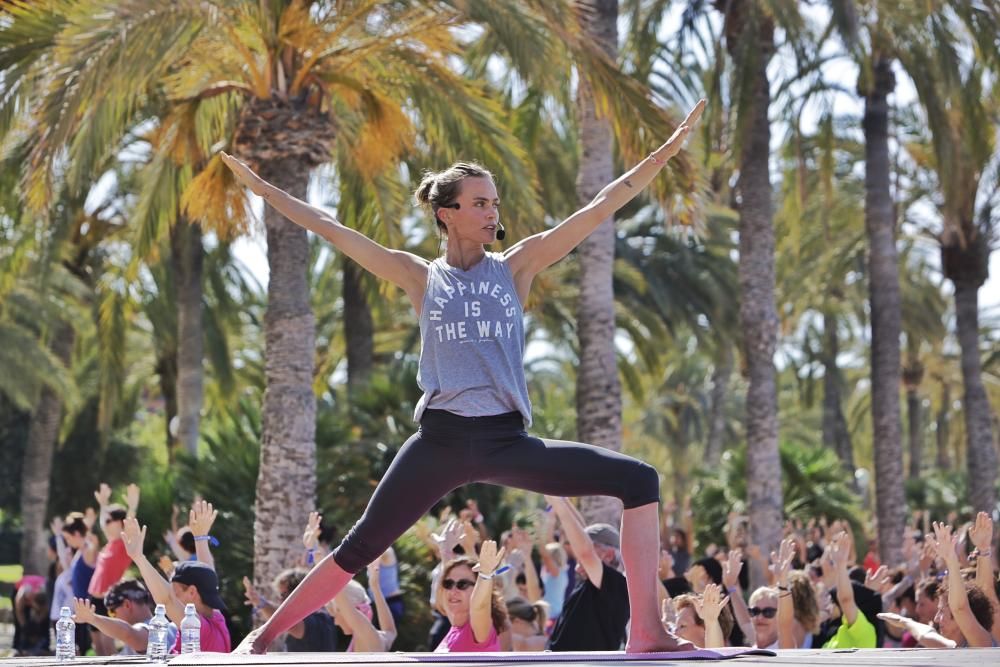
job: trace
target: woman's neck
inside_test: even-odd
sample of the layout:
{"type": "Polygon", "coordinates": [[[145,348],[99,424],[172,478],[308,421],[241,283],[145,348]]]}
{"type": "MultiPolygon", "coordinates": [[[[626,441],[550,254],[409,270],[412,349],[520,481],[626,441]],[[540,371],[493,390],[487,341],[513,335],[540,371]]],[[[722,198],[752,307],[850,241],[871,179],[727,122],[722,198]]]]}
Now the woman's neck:
{"type": "Polygon", "coordinates": [[[447,615],[452,626],[461,627],[467,624],[470,619],[470,615],[468,611],[462,612],[452,612],[447,615]]]}
{"type": "Polygon", "coordinates": [[[485,255],[485,249],[483,245],[479,243],[456,241],[449,241],[446,249],[445,260],[450,266],[467,271],[480,262],[485,255]]]}

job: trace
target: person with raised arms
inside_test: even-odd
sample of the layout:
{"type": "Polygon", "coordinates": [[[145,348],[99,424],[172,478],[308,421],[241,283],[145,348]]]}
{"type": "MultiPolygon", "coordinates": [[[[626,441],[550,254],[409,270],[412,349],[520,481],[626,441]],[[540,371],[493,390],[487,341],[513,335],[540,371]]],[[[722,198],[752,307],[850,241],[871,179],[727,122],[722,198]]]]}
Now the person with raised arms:
{"type": "Polygon", "coordinates": [[[505,485],[558,496],[610,495],[623,501],[622,550],[633,617],[627,652],[675,651],[680,645],[660,624],[655,582],[659,553],[659,475],[652,466],[599,446],[528,436],[532,417],[523,364],[525,342],[523,306],[536,275],[571,252],[613,214],[636,197],[677,153],[706,106],[702,99],[666,143],[598,193],[592,201],[553,228],[526,238],[502,252],[488,252],[486,246],[503,237],[499,196],[492,174],[480,165],[463,162],[424,177],[414,197],[432,212],[435,224],[447,239],[445,255],[432,261],[383,246],[342,223],[326,210],[311,206],[262,179],[245,164],[224,152],[222,158],[237,180],[294,223],[318,235],[373,274],[400,287],[409,298],[420,322],[421,343],[418,382],[424,392],[414,414],[421,427],[400,449],[359,520],[336,549],[319,563],[262,627],[250,633],[237,651],[263,653],[273,639],[337,594],[354,575],[383,554],[396,539],[451,489],[476,481],[505,485]]]}

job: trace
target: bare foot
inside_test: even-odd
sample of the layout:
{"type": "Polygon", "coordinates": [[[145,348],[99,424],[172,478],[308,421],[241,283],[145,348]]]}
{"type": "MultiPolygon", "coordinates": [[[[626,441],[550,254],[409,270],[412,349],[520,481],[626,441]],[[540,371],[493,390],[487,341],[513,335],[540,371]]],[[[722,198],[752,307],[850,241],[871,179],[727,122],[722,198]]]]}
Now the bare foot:
{"type": "Polygon", "coordinates": [[[261,636],[263,627],[251,631],[243,640],[231,653],[236,654],[250,655],[252,654],[261,655],[267,653],[267,645],[262,641],[261,636]]]}
{"type": "Polygon", "coordinates": [[[630,636],[625,649],[626,653],[649,653],[691,651],[699,650],[696,646],[690,642],[679,638],[671,633],[665,632],[654,637],[642,637],[630,636]]]}

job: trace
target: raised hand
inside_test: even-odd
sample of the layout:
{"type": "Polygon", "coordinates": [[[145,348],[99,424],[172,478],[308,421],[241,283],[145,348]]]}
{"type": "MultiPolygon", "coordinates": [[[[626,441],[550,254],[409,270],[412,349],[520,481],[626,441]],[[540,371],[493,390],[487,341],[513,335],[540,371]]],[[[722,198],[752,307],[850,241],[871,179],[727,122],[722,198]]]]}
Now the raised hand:
{"type": "Polygon", "coordinates": [[[378,558],[367,566],[367,573],[369,586],[373,591],[380,590],[380,572],[381,566],[380,561],[381,557],[378,558]]]}
{"type": "Polygon", "coordinates": [[[460,520],[461,534],[460,541],[466,554],[472,557],[475,553],[475,547],[479,534],[472,523],[470,519],[460,520]]]}
{"type": "Polygon", "coordinates": [[[54,536],[60,536],[62,532],[64,525],[64,521],[62,517],[56,516],[51,520],[50,525],[50,529],[54,536]]]}
{"type": "Polygon", "coordinates": [[[842,531],[834,535],[831,547],[831,557],[832,563],[835,568],[842,569],[847,567],[850,556],[850,542],[847,533],[842,531]]]}
{"type": "Polygon", "coordinates": [[[873,573],[866,570],[865,575],[865,580],[864,585],[871,590],[881,594],[886,587],[891,581],[891,576],[887,565],[882,565],[873,573]]]}
{"type": "Polygon", "coordinates": [[[209,535],[212,526],[219,513],[211,503],[203,500],[199,500],[194,503],[189,513],[189,526],[194,536],[196,537],[209,535]]]}
{"type": "Polygon", "coordinates": [[[143,549],[147,528],[145,525],[140,528],[138,521],[135,517],[127,517],[124,521],[124,528],[121,536],[128,556],[135,561],[143,556],[143,549]]]}
{"type": "Polygon", "coordinates": [[[992,545],[993,535],[993,521],[987,513],[983,512],[979,512],[973,525],[969,532],[969,537],[975,548],[979,553],[990,551],[992,545]]]}
{"type": "Polygon", "coordinates": [[[662,549],[660,552],[660,557],[658,569],[658,575],[661,580],[669,578],[675,575],[673,568],[674,564],[674,559],[668,550],[662,549]]]}
{"type": "Polygon", "coordinates": [[[953,536],[951,526],[934,521],[933,526],[934,536],[929,538],[937,554],[945,563],[948,569],[955,569],[959,567],[959,560],[957,550],[957,536],[953,536]]]}
{"type": "Polygon", "coordinates": [[[88,599],[74,598],[74,620],[78,623],[84,623],[91,624],[95,621],[97,614],[93,603],[88,599]]]}
{"type": "Polygon", "coordinates": [[[704,590],[700,599],[696,599],[695,604],[695,608],[698,616],[707,622],[718,619],[722,609],[729,603],[729,596],[723,596],[719,585],[713,583],[707,585],[704,590]]]}
{"type": "Polygon", "coordinates": [[[248,188],[255,194],[262,195],[264,191],[265,181],[258,176],[249,166],[240,160],[224,152],[220,152],[220,156],[223,162],[233,173],[237,181],[243,186],[248,188]]]}
{"type": "Polygon", "coordinates": [[[691,130],[700,118],[705,108],[707,101],[702,98],[689,113],[685,119],[677,128],[673,134],[661,147],[654,151],[653,156],[659,160],[665,160],[671,158],[679,152],[684,142],[691,130]]]}
{"type": "Polygon", "coordinates": [[[249,578],[244,576],[242,581],[245,589],[245,604],[255,608],[260,607],[262,600],[261,596],[257,592],[249,578]]]}
{"type": "Polygon", "coordinates": [[[455,546],[460,542],[463,536],[463,529],[461,524],[456,519],[451,518],[444,525],[440,533],[432,533],[431,537],[438,546],[442,559],[446,559],[450,558],[455,546]]]}
{"type": "Polygon", "coordinates": [[[472,569],[486,576],[492,575],[498,567],[502,560],[505,553],[505,548],[497,549],[497,543],[493,540],[486,540],[481,547],[479,557],[479,563],[472,569]]]}
{"type": "Polygon", "coordinates": [[[531,553],[533,548],[533,540],[531,534],[526,530],[515,525],[511,528],[510,545],[512,549],[516,549],[527,555],[531,553]]]}
{"type": "Polygon", "coordinates": [[[88,531],[92,530],[94,525],[98,519],[98,515],[96,511],[91,507],[87,507],[84,512],[83,520],[88,529],[88,531]]]}
{"type": "Polygon", "coordinates": [[[135,514],[136,511],[139,505],[141,492],[139,486],[131,482],[126,489],[126,505],[130,514],[135,514]]]}
{"type": "Polygon", "coordinates": [[[918,565],[920,572],[924,573],[928,572],[930,568],[933,564],[936,557],[936,550],[929,535],[926,536],[921,555],[918,565]]]}
{"type": "Polygon", "coordinates": [[[778,553],[772,552],[770,556],[771,564],[769,569],[773,574],[778,585],[783,586],[787,586],[789,572],[795,553],[795,540],[791,537],[787,537],[781,542],[778,553]]]}
{"type": "Polygon", "coordinates": [[[109,502],[112,491],[109,485],[105,483],[101,483],[98,490],[94,491],[94,496],[99,506],[102,507],[106,506],[109,502]]]}
{"type": "Polygon", "coordinates": [[[723,566],[722,582],[727,591],[739,586],[739,575],[743,566],[743,555],[741,549],[735,548],[730,551],[723,566]]]}
{"type": "Polygon", "coordinates": [[[315,549],[318,543],[318,539],[321,531],[320,527],[322,516],[319,512],[314,511],[309,513],[307,524],[302,538],[303,544],[306,549],[315,549]]]}

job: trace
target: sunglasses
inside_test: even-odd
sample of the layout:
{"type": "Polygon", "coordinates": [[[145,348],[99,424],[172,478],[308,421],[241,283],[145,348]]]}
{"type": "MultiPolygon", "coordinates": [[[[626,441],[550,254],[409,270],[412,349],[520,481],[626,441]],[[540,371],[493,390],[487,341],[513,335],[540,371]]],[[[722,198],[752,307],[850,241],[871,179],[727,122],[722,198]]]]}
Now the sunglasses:
{"type": "Polygon", "coordinates": [[[769,607],[760,608],[760,607],[750,607],[748,611],[751,617],[755,617],[762,614],[765,619],[773,619],[777,614],[777,608],[769,607]]]}
{"type": "Polygon", "coordinates": [[[471,588],[475,585],[475,581],[467,579],[463,579],[455,580],[448,578],[443,580],[442,585],[445,590],[450,590],[457,587],[461,592],[471,588]]]}

